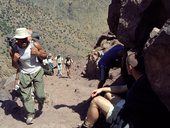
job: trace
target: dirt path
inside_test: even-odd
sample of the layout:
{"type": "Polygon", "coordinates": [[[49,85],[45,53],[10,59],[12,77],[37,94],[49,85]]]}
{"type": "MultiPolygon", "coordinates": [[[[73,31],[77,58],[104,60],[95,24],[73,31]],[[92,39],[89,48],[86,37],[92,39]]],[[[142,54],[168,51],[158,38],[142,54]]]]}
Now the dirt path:
{"type": "MultiPolygon", "coordinates": [[[[23,109],[21,108],[20,109],[15,111],[15,113],[11,113],[8,115],[6,115],[3,109],[0,109],[0,128],[74,128],[77,124],[81,123],[84,118],[85,117],[88,105],[87,100],[89,97],[92,90],[95,89],[97,84],[97,80],[90,80],[90,81],[86,79],[81,77],[80,74],[81,70],[79,69],[78,71],[74,69],[71,79],[67,78],[58,78],[55,72],[55,76],[44,76],[45,84],[45,91],[47,95],[47,100],[44,107],[43,112],[39,117],[34,120],[32,125],[27,125],[21,120],[22,114],[23,109]]],[[[17,102],[19,106],[22,107],[22,103],[18,98],[17,102]]],[[[64,71],[63,74],[67,74],[64,71]]]]}

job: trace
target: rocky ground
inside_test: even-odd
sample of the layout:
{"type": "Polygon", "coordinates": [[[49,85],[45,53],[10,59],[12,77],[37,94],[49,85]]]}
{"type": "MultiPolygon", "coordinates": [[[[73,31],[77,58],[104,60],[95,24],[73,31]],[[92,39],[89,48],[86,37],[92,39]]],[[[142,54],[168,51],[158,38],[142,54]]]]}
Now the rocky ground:
{"type": "MultiPolygon", "coordinates": [[[[81,73],[83,69],[83,64],[78,64],[73,66],[76,67],[72,69],[72,77],[67,79],[65,70],[63,70],[63,78],[58,78],[56,75],[56,68],[55,71],[55,75],[53,76],[44,76],[45,84],[45,90],[47,98],[46,101],[42,114],[34,120],[32,125],[26,125],[24,121],[24,111],[20,99],[18,99],[16,103],[10,100],[9,90],[13,87],[13,82],[10,83],[9,81],[12,81],[13,77],[9,78],[9,80],[5,82],[8,83],[4,86],[1,81],[1,97],[6,97],[2,100],[6,101],[3,103],[8,106],[8,107],[1,109],[0,110],[0,128],[12,128],[10,127],[19,128],[74,128],[79,124],[82,122],[86,115],[87,109],[89,104],[88,99],[90,96],[92,90],[97,88],[97,86],[98,80],[89,80],[86,78],[82,78],[81,73]],[[14,106],[19,106],[15,108],[14,106]]],[[[111,82],[109,79],[108,83],[111,82]]],[[[35,107],[37,107],[36,104],[35,107]]]]}

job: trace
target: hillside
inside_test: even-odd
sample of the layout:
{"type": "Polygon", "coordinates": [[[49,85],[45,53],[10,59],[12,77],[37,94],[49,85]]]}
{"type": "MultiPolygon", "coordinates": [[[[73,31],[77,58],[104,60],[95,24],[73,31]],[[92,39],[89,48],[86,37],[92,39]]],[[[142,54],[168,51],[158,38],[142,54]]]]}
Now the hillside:
{"type": "Polygon", "coordinates": [[[43,45],[47,52],[51,52],[55,55],[60,53],[64,56],[68,54],[72,56],[76,59],[80,59],[85,57],[92,48],[96,40],[99,35],[108,30],[106,21],[107,19],[107,9],[110,2],[103,0],[97,1],[93,0],[89,1],[79,0],[69,1],[71,0],[48,0],[44,1],[40,0],[8,0],[6,1],[0,0],[0,9],[1,7],[0,16],[0,28],[1,32],[0,43],[0,59],[3,60],[0,64],[0,68],[4,69],[4,71],[0,73],[0,78],[7,77],[11,74],[8,73],[4,74],[2,73],[7,71],[11,73],[15,72],[9,68],[3,68],[3,65],[10,62],[6,44],[4,42],[4,38],[8,35],[13,35],[15,29],[19,27],[27,27],[39,32],[43,37],[44,42],[43,45]]]}

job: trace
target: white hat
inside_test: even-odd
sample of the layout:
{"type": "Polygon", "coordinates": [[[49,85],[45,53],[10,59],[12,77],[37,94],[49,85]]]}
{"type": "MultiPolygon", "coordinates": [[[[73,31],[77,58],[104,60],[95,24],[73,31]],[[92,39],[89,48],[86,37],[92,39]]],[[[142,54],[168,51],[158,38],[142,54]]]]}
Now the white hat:
{"type": "Polygon", "coordinates": [[[18,39],[22,39],[26,38],[30,36],[30,34],[26,28],[19,28],[17,29],[16,29],[14,38],[18,39]]]}

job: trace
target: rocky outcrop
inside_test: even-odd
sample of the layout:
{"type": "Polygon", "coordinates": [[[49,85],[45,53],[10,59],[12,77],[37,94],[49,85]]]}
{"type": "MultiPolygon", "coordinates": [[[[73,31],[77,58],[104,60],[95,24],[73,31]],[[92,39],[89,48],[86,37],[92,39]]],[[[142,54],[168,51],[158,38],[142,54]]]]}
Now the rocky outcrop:
{"type": "Polygon", "coordinates": [[[170,58],[169,60],[170,52],[170,20],[168,20],[160,31],[156,35],[149,39],[147,43],[146,44],[144,51],[145,65],[148,78],[149,79],[153,89],[158,95],[163,102],[163,104],[164,102],[170,111],[170,83],[169,75],[170,73],[170,58]]]}
{"type": "Polygon", "coordinates": [[[148,40],[150,44],[145,48],[144,55],[146,64],[146,72],[150,81],[153,90],[157,93],[159,97],[170,111],[170,84],[169,80],[170,66],[169,68],[170,61],[169,57],[170,53],[170,33],[170,24],[168,19],[170,18],[170,2],[167,0],[113,0],[109,8],[108,24],[111,32],[113,32],[121,43],[123,43],[126,47],[133,48],[137,49],[137,51],[142,52],[145,45],[148,40]],[[156,40],[155,37],[150,38],[150,33],[154,27],[161,29],[160,34],[158,34],[156,40]],[[165,24],[166,20],[168,22],[165,24]]]}
{"type": "Polygon", "coordinates": [[[170,11],[169,6],[170,8],[170,3],[166,0],[130,0],[132,1],[124,0],[112,0],[112,2],[110,6],[108,19],[109,23],[108,23],[110,30],[111,31],[115,34],[119,40],[127,46],[130,47],[134,47],[140,49],[141,49],[147,40],[152,29],[155,27],[161,28],[170,15],[170,11]]]}

